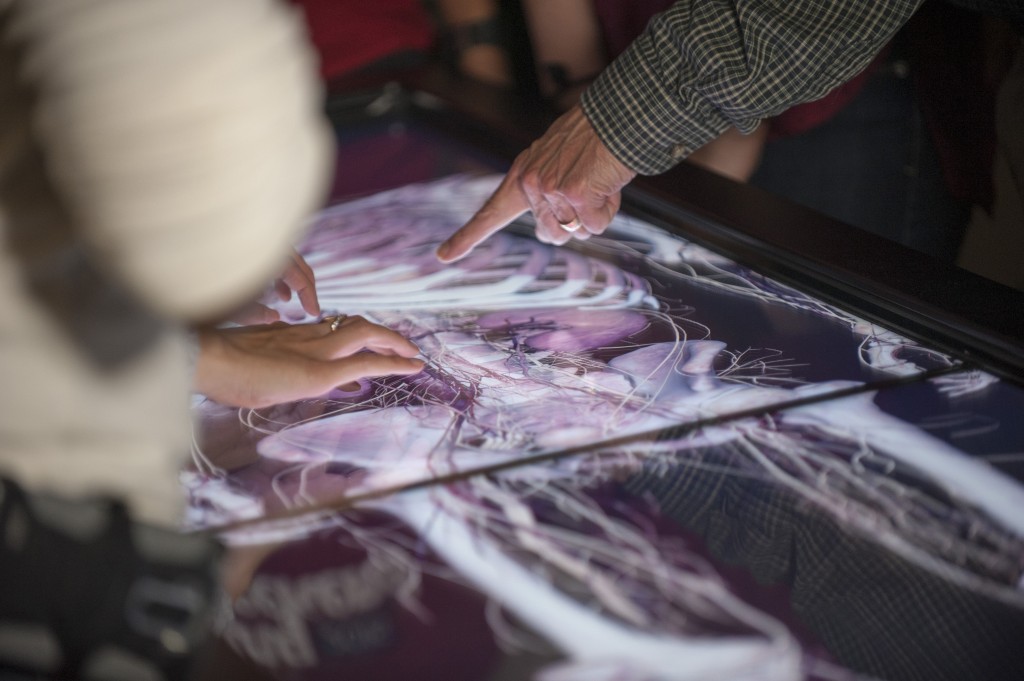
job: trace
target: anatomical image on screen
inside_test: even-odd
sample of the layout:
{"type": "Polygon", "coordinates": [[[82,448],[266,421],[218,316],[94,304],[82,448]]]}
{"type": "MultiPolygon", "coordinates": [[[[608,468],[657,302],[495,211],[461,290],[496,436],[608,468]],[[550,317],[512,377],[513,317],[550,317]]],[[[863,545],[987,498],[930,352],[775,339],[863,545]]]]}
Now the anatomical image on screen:
{"type": "MultiPolygon", "coordinates": [[[[956,413],[985,410],[985,395],[1020,392],[993,377],[644,222],[620,214],[607,234],[559,249],[531,237],[528,223],[494,236],[461,262],[442,267],[433,249],[468,218],[496,186],[498,177],[454,176],[341,203],[324,210],[301,251],[315,272],[325,313],[359,314],[397,330],[417,343],[428,366],[417,376],[367,380],[315,399],[259,410],[229,409],[197,396],[194,464],[185,474],[191,528],[221,530],[230,546],[262,557],[246,578],[223,634],[238,650],[284,678],[327,678],[345,672],[398,679],[409,671],[388,661],[406,638],[439,636],[465,660],[465,678],[497,678],[513,659],[538,679],[663,679],[937,678],[975,668],[984,644],[956,657],[928,656],[891,632],[907,626],[938,639],[946,617],[996,640],[1021,633],[1024,486],[978,453],[899,414],[900,380],[956,413]],[[368,584],[358,604],[261,607],[251,591],[328,588],[309,576],[331,572],[368,584]],[[480,638],[471,657],[439,632],[453,618],[480,638]],[[938,612],[904,605],[890,613],[898,594],[909,594],[938,612]],[[872,591],[855,582],[864,573],[891,587],[872,591]],[[884,644],[905,649],[878,662],[876,653],[884,644]]],[[[1008,441],[985,446],[1012,453],[1024,445],[1011,428],[1008,441]]],[[[282,305],[282,318],[309,323],[297,305],[282,305]]]]}

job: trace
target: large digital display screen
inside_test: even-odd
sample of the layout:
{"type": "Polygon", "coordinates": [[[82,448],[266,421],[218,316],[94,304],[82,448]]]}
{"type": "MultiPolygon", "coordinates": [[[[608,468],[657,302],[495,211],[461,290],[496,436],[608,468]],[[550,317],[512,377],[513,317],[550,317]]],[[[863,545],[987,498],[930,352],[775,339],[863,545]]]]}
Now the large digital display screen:
{"type": "MultiPolygon", "coordinates": [[[[1020,481],[1024,393],[1017,387],[624,213],[604,236],[558,249],[532,239],[528,223],[497,235],[455,265],[438,264],[433,250],[474,212],[499,182],[495,174],[459,173],[398,186],[336,203],[321,213],[301,251],[314,269],[324,312],[362,315],[412,338],[429,364],[417,376],[367,380],[315,399],[258,410],[228,409],[197,396],[194,466],[184,473],[191,528],[219,531],[236,555],[227,582],[233,599],[219,631],[235,651],[273,678],[474,679],[1017,679],[1024,622],[1024,486],[1020,481]]],[[[282,305],[282,318],[308,323],[298,306],[282,305]]]]}

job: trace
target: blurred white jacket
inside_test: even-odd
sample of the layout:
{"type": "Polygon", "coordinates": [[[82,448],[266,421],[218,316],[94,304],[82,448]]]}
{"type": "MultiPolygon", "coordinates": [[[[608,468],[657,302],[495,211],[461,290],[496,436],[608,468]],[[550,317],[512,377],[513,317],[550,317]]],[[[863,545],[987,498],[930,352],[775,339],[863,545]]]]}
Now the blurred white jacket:
{"type": "Polygon", "coordinates": [[[189,383],[183,332],[188,322],[212,319],[258,294],[283,267],[288,250],[324,197],[334,146],[324,118],[314,53],[307,43],[301,18],[287,5],[271,0],[0,0],[0,471],[29,487],[73,495],[108,492],[125,498],[139,517],[171,523],[182,501],[177,475],[190,448],[189,383]]]}

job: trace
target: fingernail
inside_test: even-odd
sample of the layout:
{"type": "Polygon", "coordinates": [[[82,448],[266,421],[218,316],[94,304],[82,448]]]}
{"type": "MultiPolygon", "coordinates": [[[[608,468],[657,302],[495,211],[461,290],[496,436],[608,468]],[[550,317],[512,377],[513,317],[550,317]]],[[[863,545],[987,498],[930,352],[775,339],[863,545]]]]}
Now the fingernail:
{"type": "Polygon", "coordinates": [[[451,249],[449,242],[444,242],[437,248],[436,252],[436,256],[441,260],[446,260],[448,256],[451,249]]]}

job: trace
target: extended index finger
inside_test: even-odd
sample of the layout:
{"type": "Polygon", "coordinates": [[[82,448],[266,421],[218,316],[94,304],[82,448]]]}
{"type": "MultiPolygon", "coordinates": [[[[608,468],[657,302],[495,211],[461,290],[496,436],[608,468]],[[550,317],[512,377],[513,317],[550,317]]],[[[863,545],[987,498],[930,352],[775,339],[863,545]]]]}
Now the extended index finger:
{"type": "Polygon", "coordinates": [[[507,175],[492,195],[469,221],[438,247],[437,252],[438,259],[445,263],[451,263],[467,255],[480,243],[506,226],[530,208],[527,198],[515,182],[509,179],[511,175],[507,175]]]}

